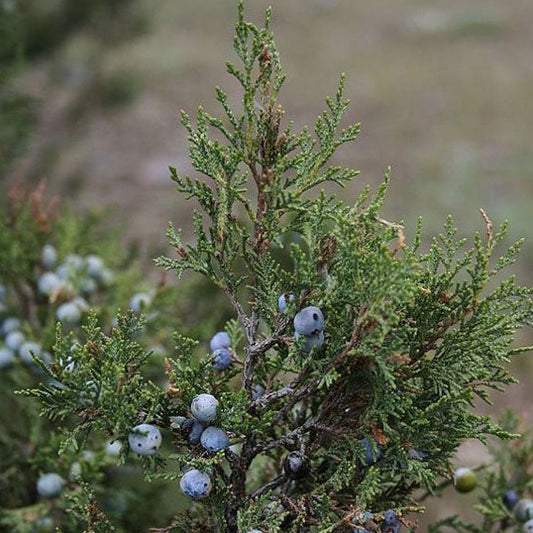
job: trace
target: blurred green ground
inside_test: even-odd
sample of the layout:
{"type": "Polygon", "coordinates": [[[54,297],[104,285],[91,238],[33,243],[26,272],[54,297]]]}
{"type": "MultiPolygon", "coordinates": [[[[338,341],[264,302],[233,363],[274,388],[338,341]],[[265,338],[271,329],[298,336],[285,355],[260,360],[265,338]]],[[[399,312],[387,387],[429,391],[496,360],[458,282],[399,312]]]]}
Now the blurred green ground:
{"type": "MultiPolygon", "coordinates": [[[[516,272],[523,283],[533,284],[533,234],[530,203],[533,196],[533,103],[531,98],[533,82],[533,2],[529,0],[451,0],[444,2],[413,0],[381,0],[373,3],[354,0],[251,0],[246,2],[248,17],[259,23],[268,4],[274,6],[273,27],[288,78],[281,99],[288,116],[298,126],[312,122],[324,106],[324,96],[333,94],[340,71],[347,74],[346,95],[353,101],[346,119],[363,123],[359,140],[338,155],[340,164],[361,169],[361,176],[343,193],[348,201],[366,184],[378,185],[387,165],[393,166],[393,178],[383,216],[405,221],[409,240],[419,214],[425,219],[425,237],[436,233],[450,212],[465,235],[485,230],[478,210],[482,206],[496,224],[508,218],[511,223],[510,239],[525,237],[525,248],[516,272]]],[[[147,262],[167,245],[164,233],[168,219],[187,230],[192,208],[176,195],[166,167],[171,163],[182,173],[190,172],[185,134],[179,123],[179,108],[193,113],[198,104],[215,113],[214,86],[219,85],[239,99],[236,84],[225,72],[225,60],[234,59],[231,45],[236,12],[236,0],[140,0],[136,5],[146,24],[135,38],[107,47],[102,36],[85,30],[74,33],[52,56],[32,62],[21,74],[16,83],[40,101],[38,125],[25,156],[17,161],[1,185],[4,191],[13,181],[46,178],[52,189],[67,196],[81,208],[112,204],[129,240],[137,240],[147,262]]],[[[526,358],[514,367],[523,384],[512,387],[509,395],[497,397],[497,410],[509,403],[533,421],[529,406],[533,398],[529,385],[533,368],[526,358]]],[[[479,452],[477,447],[465,446],[465,462],[476,463],[479,452]]],[[[445,513],[442,503],[432,513],[445,513]]]]}

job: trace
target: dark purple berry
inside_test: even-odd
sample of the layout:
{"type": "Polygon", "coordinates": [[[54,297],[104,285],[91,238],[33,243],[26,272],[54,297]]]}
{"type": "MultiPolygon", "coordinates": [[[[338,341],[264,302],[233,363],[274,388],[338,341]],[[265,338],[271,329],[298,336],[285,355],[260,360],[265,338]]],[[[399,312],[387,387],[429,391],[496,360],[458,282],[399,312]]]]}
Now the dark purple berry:
{"type": "Polygon", "coordinates": [[[206,426],[199,421],[191,418],[187,418],[181,425],[181,430],[191,443],[198,444],[200,440],[202,434],[206,426]]]}
{"type": "Polygon", "coordinates": [[[300,452],[296,451],[291,453],[284,459],[284,468],[285,472],[290,478],[294,480],[298,480],[302,479],[308,475],[310,471],[310,462],[308,457],[300,452]]]}
{"type": "Polygon", "coordinates": [[[397,513],[393,510],[389,510],[384,513],[384,519],[381,526],[382,533],[399,533],[401,529],[401,525],[399,517],[397,513]]]}
{"type": "Polygon", "coordinates": [[[363,438],[360,442],[365,448],[366,452],[364,461],[367,466],[370,466],[382,458],[382,452],[377,445],[374,450],[371,444],[367,438],[363,438]]]}
{"type": "Polygon", "coordinates": [[[520,498],[517,493],[513,490],[507,490],[504,494],[502,499],[505,506],[508,510],[513,510],[520,498]]]}

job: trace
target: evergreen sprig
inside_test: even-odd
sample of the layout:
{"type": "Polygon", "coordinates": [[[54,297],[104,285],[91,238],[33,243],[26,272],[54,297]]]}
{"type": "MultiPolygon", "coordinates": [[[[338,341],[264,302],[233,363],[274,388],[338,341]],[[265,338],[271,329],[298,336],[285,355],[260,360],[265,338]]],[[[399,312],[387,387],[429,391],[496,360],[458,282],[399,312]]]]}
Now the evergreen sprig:
{"type": "MultiPolygon", "coordinates": [[[[456,450],[465,439],[512,438],[515,434],[473,410],[475,396],[489,402],[488,391],[500,390],[513,381],[506,368],[511,356],[527,349],[512,346],[516,332],[533,321],[531,289],[519,286],[514,279],[495,277],[515,260],[520,244],[513,245],[499,257],[496,251],[504,242],[506,224],[497,231],[483,210],[484,235],[476,234],[468,249],[450,217],[427,251],[421,252],[421,224],[412,241],[405,238],[403,226],[380,217],[391,172],[373,195],[366,187],[351,206],[318,187],[327,182],[342,186],[358,173],[330,163],[337,149],[356,138],[359,125],[341,126],[348,102],[344,97],[344,75],[311,133],[306,127],[296,135],[291,124],[283,128],[284,111],[277,100],[284,78],[270,26],[270,9],[262,29],[244,20],[244,2],[240,3],[234,47],[241,66],[228,63],[227,70],[242,84],[242,108],[234,111],[224,90],[215,90],[224,115],[217,119],[198,107],[195,124],[185,112],[181,116],[190,144],[190,157],[199,177],[182,176],[171,168],[178,191],[199,205],[193,216],[194,242],[184,243],[179,229],[169,226],[168,235],[176,257],[158,257],[157,264],[182,276],[188,270],[202,275],[224,293],[235,315],[226,326],[232,341],[233,365],[227,370],[215,372],[199,341],[179,332],[174,335],[175,349],[164,364],[169,384],[165,392],[140,372],[147,355],[135,338],[143,324],[131,315],[121,318],[110,334],[103,332],[93,318],[85,329],[86,341],[72,352],[69,340],[59,334],[55,354],[77,364],[69,376],[63,367],[42,365],[60,385],[43,385],[29,392],[44,402],[46,415],[61,419],[74,415],[79,423],[71,438],[92,430],[124,438],[133,425],[149,420],[171,431],[175,447],[166,464],[144,461],[148,478],[179,479],[182,469],[197,468],[210,474],[214,486],[210,496],[178,518],[165,531],[190,531],[191,524],[201,531],[346,531],[361,526],[355,517],[372,512],[372,530],[378,530],[387,509],[394,509],[410,529],[406,514],[423,511],[419,489],[435,492],[443,477],[449,479],[456,450]],[[212,454],[189,442],[176,420],[189,415],[192,398],[201,393],[214,394],[219,401],[217,424],[228,432],[233,447],[212,454]],[[293,334],[292,321],[296,312],[309,305],[320,307],[326,319],[325,345],[308,350],[293,334]],[[298,451],[310,461],[310,472],[302,479],[292,479],[284,466],[288,453],[298,451]],[[286,296],[287,310],[277,308],[279,295],[286,296]],[[259,385],[266,390],[261,396],[255,393],[259,385]]],[[[468,531],[481,531],[455,517],[442,524],[468,531]]],[[[484,514],[494,519],[494,506],[484,503],[484,514]]]]}
{"type": "Polygon", "coordinates": [[[438,533],[449,531],[452,527],[454,531],[480,533],[487,531],[511,531],[517,533],[523,531],[523,525],[516,520],[512,509],[506,507],[503,495],[508,491],[513,491],[521,498],[525,498],[531,494],[532,483],[530,474],[533,457],[533,443],[531,430],[523,427],[517,415],[507,410],[498,422],[510,433],[518,434],[519,430],[523,434],[514,441],[505,440],[494,442],[488,447],[489,455],[489,460],[480,465],[476,469],[479,482],[477,502],[474,507],[477,512],[474,518],[466,519],[456,514],[437,521],[429,525],[428,532],[433,533],[438,533]]]}
{"type": "Polygon", "coordinates": [[[102,331],[94,314],[89,317],[87,325],[83,327],[86,338],[85,342],[76,341],[73,334],[64,335],[59,325],[54,353],[61,354],[50,366],[35,356],[35,361],[51,379],[40,383],[37,388],[23,391],[28,395],[38,398],[43,404],[42,414],[53,420],[61,421],[75,416],[76,424],[65,440],[63,449],[70,445],[78,447],[86,440],[90,432],[97,432],[111,439],[125,439],[132,427],[146,420],[162,420],[166,414],[166,396],[159,386],[142,376],[141,370],[150,355],[135,339],[145,324],[131,310],[127,315],[119,316],[117,326],[108,335],[102,331]]]}

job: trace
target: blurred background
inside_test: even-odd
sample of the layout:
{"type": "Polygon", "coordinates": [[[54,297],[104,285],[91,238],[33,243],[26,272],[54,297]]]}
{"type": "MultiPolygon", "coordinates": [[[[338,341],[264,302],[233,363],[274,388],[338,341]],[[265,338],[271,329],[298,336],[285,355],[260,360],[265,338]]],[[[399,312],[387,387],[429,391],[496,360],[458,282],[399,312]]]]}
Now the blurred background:
{"type": "MultiPolygon", "coordinates": [[[[393,177],[384,212],[386,219],[405,221],[407,238],[411,238],[419,215],[423,217],[426,240],[439,231],[450,212],[464,235],[485,230],[478,208],[483,207],[496,225],[507,219],[511,222],[508,243],[525,236],[524,252],[514,270],[522,283],[533,284],[533,234],[530,203],[533,196],[533,103],[531,99],[533,83],[533,3],[529,0],[449,0],[445,2],[410,0],[359,1],[355,0],[247,0],[247,17],[260,25],[267,5],[273,6],[273,28],[288,79],[280,97],[288,119],[298,126],[312,123],[324,107],[324,97],[334,93],[340,72],[347,73],[346,95],[352,100],[346,122],[362,122],[360,139],[339,153],[336,162],[361,170],[361,175],[342,194],[348,202],[365,184],[378,185],[388,164],[392,166],[393,177]]],[[[178,121],[180,108],[192,113],[199,104],[217,114],[214,89],[217,84],[238,98],[238,87],[225,71],[225,61],[235,59],[232,48],[237,1],[229,0],[0,0],[0,185],[3,198],[14,182],[35,183],[44,178],[52,190],[81,210],[112,206],[113,217],[124,229],[124,238],[137,246],[147,264],[166,247],[165,228],[170,219],[188,234],[192,207],[174,192],[167,165],[176,166],[179,173],[190,173],[185,132],[178,121]]],[[[533,370],[526,355],[513,369],[522,382],[496,398],[496,413],[509,404],[532,422],[529,406],[533,398],[529,384],[533,370]]],[[[461,463],[472,466],[479,461],[480,447],[468,442],[461,451],[461,463]]],[[[429,514],[445,515],[455,498],[451,495],[429,514]]],[[[520,342],[531,342],[531,335],[526,332],[520,342]]]]}

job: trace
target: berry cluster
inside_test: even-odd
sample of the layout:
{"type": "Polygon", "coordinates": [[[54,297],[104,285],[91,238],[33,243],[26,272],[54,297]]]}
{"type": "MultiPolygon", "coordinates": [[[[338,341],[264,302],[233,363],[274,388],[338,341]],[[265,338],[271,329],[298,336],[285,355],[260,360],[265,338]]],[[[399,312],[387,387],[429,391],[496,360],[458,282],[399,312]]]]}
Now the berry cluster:
{"type": "MultiPolygon", "coordinates": [[[[0,269],[0,276],[5,284],[0,284],[0,371],[6,370],[6,392],[11,395],[15,387],[20,388],[21,383],[38,383],[55,390],[63,391],[78,405],[92,407],[99,398],[101,391],[96,376],[88,378],[82,353],[86,348],[81,339],[85,335],[80,327],[89,308],[94,309],[94,318],[105,328],[111,328],[110,315],[122,302],[125,292],[130,289],[132,282],[128,276],[117,279],[102,257],[94,254],[83,255],[71,254],[62,257],[52,244],[45,244],[36,256],[28,276],[23,279],[13,279],[0,269]],[[65,338],[65,343],[54,343],[57,322],[61,323],[65,338]],[[83,382],[77,383],[77,375],[83,375],[83,382]],[[37,362],[46,364],[44,370],[37,362]]],[[[35,465],[27,470],[50,470],[39,477],[34,492],[44,500],[61,497],[68,480],[76,484],[90,479],[110,463],[104,457],[113,458],[114,464],[123,444],[116,439],[100,448],[104,443],[96,437],[91,443],[91,448],[100,449],[102,453],[86,450],[80,455],[63,454],[56,462],[43,463],[42,458],[23,441],[19,446],[20,454],[8,459],[7,464],[30,460],[35,465]]],[[[57,438],[51,426],[40,425],[39,435],[31,437],[37,451],[43,443],[54,447],[57,438]]],[[[154,453],[152,449],[157,443],[150,445],[141,438],[144,427],[137,427],[130,438],[130,446],[140,453],[154,453]],[[144,447],[137,447],[139,441],[144,447]]],[[[129,306],[136,314],[142,313],[151,303],[153,294],[137,293],[130,299],[129,306]]],[[[32,525],[35,531],[53,531],[57,520],[47,515],[36,518],[32,525]]],[[[62,500],[45,504],[47,508],[63,506],[62,500]]],[[[147,342],[153,341],[149,336],[147,342]]]]}
{"type": "Polygon", "coordinates": [[[526,533],[533,533],[533,500],[529,498],[521,498],[515,491],[510,489],[505,492],[502,498],[505,507],[510,511],[517,522],[523,524],[523,531],[526,533]]]}
{"type": "MultiPolygon", "coordinates": [[[[102,258],[92,253],[84,257],[76,254],[69,254],[58,264],[58,254],[54,246],[47,244],[41,249],[39,272],[34,282],[35,286],[34,305],[53,310],[56,320],[66,326],[73,327],[79,325],[83,315],[90,309],[89,300],[98,290],[110,286],[114,276],[106,266],[102,258]]],[[[9,313],[10,307],[21,307],[14,304],[9,305],[7,288],[2,285],[0,289],[0,337],[2,341],[0,345],[0,369],[10,366],[18,357],[24,364],[33,365],[35,356],[47,364],[52,362],[52,355],[41,345],[41,339],[34,338],[42,335],[41,329],[47,324],[43,323],[38,325],[30,323],[26,315],[23,320],[9,313]]]]}
{"type": "MultiPolygon", "coordinates": [[[[211,424],[217,417],[218,400],[211,394],[203,393],[196,396],[191,402],[190,409],[192,416],[188,418],[180,416],[172,417],[173,428],[177,426],[193,445],[200,443],[205,452],[216,453],[229,447],[229,436],[225,430],[211,424]]],[[[158,428],[150,424],[142,424],[133,428],[128,437],[130,449],[141,455],[146,456],[156,454],[162,443],[161,433],[158,428]]],[[[196,500],[202,499],[208,496],[212,488],[212,482],[210,476],[206,473],[197,469],[186,467],[186,471],[180,482],[180,488],[187,497],[196,500]]],[[[219,335],[211,345],[217,345],[217,339],[223,338],[224,343],[228,342],[224,335],[219,335]]]]}
{"type": "Polygon", "coordinates": [[[90,308],[87,300],[101,288],[108,286],[113,280],[113,273],[106,267],[102,258],[97,255],[91,254],[84,257],[76,254],[68,254],[61,263],[57,265],[58,257],[55,248],[48,244],[43,247],[41,257],[41,263],[45,271],[38,277],[37,286],[40,294],[47,298],[50,304],[57,304],[56,313],[57,320],[67,325],[78,325],[84,313],[90,308]]]}
{"type": "MultiPolygon", "coordinates": [[[[507,489],[502,496],[502,502],[504,506],[511,514],[517,525],[521,523],[524,533],[533,533],[533,500],[530,498],[521,498],[517,492],[512,489],[507,489]]],[[[477,485],[477,477],[475,473],[472,469],[465,467],[460,467],[454,472],[453,479],[455,488],[458,492],[465,493],[473,491],[477,485]]],[[[510,519],[506,517],[502,529],[509,526],[510,519]]]]}
{"type": "Polygon", "coordinates": [[[378,530],[378,523],[381,525],[379,530],[383,533],[399,533],[402,526],[399,515],[394,510],[390,509],[382,513],[382,515],[377,515],[371,512],[367,511],[363,513],[351,522],[353,524],[352,533],[371,533],[378,530]]]}
{"type": "MultiPolygon", "coordinates": [[[[181,434],[193,445],[200,445],[205,453],[212,454],[228,449],[230,445],[230,438],[226,430],[213,424],[217,418],[218,399],[210,393],[201,393],[193,398],[189,406],[190,416],[171,416],[171,428],[179,429],[181,434]]],[[[303,342],[302,349],[307,352],[321,347],[324,341],[325,320],[321,308],[309,306],[296,313],[294,317],[294,334],[296,342],[303,342]]],[[[179,484],[181,492],[191,500],[202,500],[209,496],[213,488],[213,478],[204,468],[186,465],[181,468],[183,473],[179,484]]],[[[134,427],[130,432],[128,440],[130,449],[139,455],[148,456],[156,454],[163,443],[161,433],[155,425],[145,423],[134,427]]],[[[215,371],[225,370],[231,365],[233,352],[231,339],[227,331],[219,331],[210,339],[211,363],[215,371]]],[[[285,478],[297,483],[309,477],[311,470],[311,461],[304,451],[292,451],[287,454],[282,463],[285,478]]],[[[400,518],[392,509],[378,516],[382,530],[391,533],[398,533],[401,528],[400,518]]],[[[379,446],[370,442],[366,437],[360,441],[365,451],[364,465],[370,466],[381,459],[383,454],[379,446]]],[[[265,388],[256,383],[252,392],[252,401],[260,398],[265,392],[265,388]]],[[[286,312],[285,296],[279,300],[279,312],[286,312]]],[[[364,521],[377,520],[376,515],[366,512],[364,521]]],[[[150,300],[146,298],[145,305],[150,305],[150,300]]],[[[358,527],[353,531],[365,531],[358,527]]],[[[138,310],[134,304],[129,306],[138,310]]],[[[249,533],[261,531],[256,529],[249,533]]]]}
{"type": "MultiPolygon", "coordinates": [[[[224,429],[210,424],[217,418],[217,412],[218,400],[211,394],[203,393],[196,396],[192,401],[190,407],[192,418],[182,419],[181,428],[191,443],[195,444],[199,443],[206,452],[216,453],[229,447],[230,442],[228,434],[224,429]]],[[[208,496],[212,488],[211,477],[206,473],[197,469],[188,469],[180,482],[180,487],[183,493],[188,497],[195,500],[202,499],[208,496]]],[[[230,339],[217,333],[211,342],[211,347],[217,346],[217,339],[223,338],[224,343],[230,339]]]]}
{"type": "MultiPolygon", "coordinates": [[[[12,365],[18,356],[21,362],[31,365],[34,361],[33,356],[40,358],[46,363],[50,363],[52,358],[49,352],[43,350],[40,344],[34,341],[28,339],[27,335],[24,330],[22,321],[18,318],[13,316],[7,315],[0,318],[0,337],[3,341],[3,346],[0,345],[0,369],[6,368],[12,365]]],[[[0,285],[0,307],[7,313],[6,291],[4,287],[0,285]]]]}

